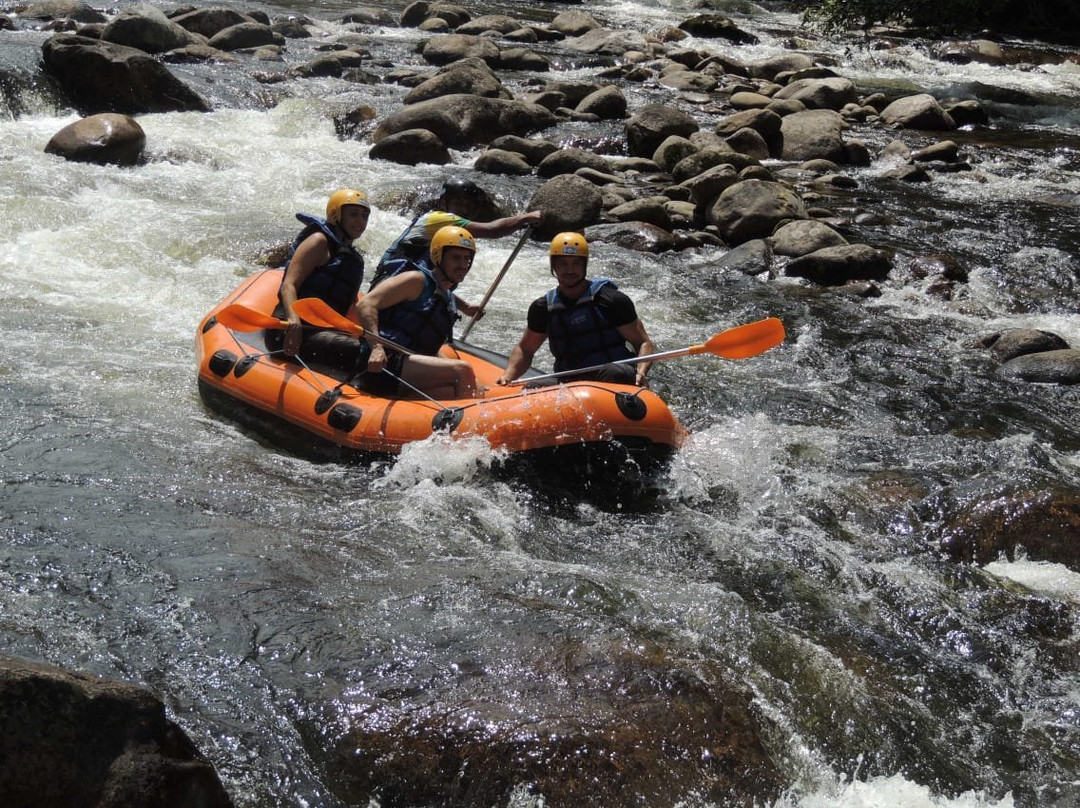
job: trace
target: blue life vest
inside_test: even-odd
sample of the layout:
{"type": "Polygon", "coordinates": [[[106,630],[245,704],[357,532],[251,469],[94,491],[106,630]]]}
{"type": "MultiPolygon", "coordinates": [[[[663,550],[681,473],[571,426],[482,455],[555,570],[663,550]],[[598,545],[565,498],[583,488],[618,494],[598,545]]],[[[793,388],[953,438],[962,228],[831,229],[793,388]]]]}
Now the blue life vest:
{"type": "Polygon", "coordinates": [[[618,288],[610,279],[599,278],[591,281],[588,289],[575,303],[567,305],[553,288],[545,296],[549,315],[549,329],[548,336],[550,348],[555,358],[554,372],[583,368],[629,358],[635,355],[628,347],[626,340],[608,320],[594,299],[603,287],[608,286],[613,290],[618,288]]]}
{"type": "Polygon", "coordinates": [[[312,271],[297,290],[297,298],[316,297],[327,303],[339,313],[344,315],[356,301],[364,276],[364,260],[358,251],[338,236],[328,222],[322,217],[297,212],[296,218],[306,225],[291,245],[290,258],[302,242],[315,232],[323,232],[328,239],[331,256],[328,262],[312,271]]]}
{"type": "Polygon", "coordinates": [[[453,326],[457,319],[457,309],[453,294],[440,289],[434,272],[425,261],[414,262],[404,258],[391,260],[386,266],[389,272],[385,277],[392,277],[410,271],[418,271],[423,274],[425,282],[424,290],[417,299],[403,301],[379,312],[379,329],[380,335],[418,353],[433,356],[437,354],[441,346],[451,339],[453,326]]]}

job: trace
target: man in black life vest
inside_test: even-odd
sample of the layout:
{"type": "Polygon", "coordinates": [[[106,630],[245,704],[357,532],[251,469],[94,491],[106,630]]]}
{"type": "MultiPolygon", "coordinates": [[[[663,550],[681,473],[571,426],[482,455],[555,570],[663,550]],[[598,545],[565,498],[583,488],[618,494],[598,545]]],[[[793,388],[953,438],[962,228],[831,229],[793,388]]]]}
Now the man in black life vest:
{"type": "Polygon", "coordinates": [[[554,371],[559,372],[602,365],[598,369],[568,376],[567,380],[592,380],[645,386],[650,363],[610,364],[615,361],[654,353],[655,349],[632,301],[608,279],[587,277],[588,243],[580,233],[567,232],[556,235],[549,250],[551,270],[559,284],[530,305],[525,332],[511,352],[506,370],[496,383],[503,385],[515,380],[528,369],[537,350],[547,340],[555,358],[554,371]]]}

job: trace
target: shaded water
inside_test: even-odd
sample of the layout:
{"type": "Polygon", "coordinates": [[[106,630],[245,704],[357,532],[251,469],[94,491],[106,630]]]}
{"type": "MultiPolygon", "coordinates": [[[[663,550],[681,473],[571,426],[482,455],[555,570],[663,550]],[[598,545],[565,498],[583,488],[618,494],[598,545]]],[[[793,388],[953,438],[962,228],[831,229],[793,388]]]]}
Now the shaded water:
{"type": "MultiPolygon", "coordinates": [[[[1004,327],[1048,328],[1080,347],[1074,195],[1079,195],[1074,76],[939,65],[912,51],[888,64],[868,53],[818,42],[854,71],[945,87],[956,78],[1048,83],[1060,103],[999,120],[996,131],[978,134],[978,179],[953,175],[916,188],[881,181],[879,165],[854,172],[861,185],[826,202],[846,217],[848,238],[898,250],[896,274],[877,300],[856,300],[791,281],[716,275],[714,253],[644,256],[602,245],[593,264],[633,296],[658,346],[688,346],[730,325],[775,314],[791,335],[783,347],[746,363],[690,358],[655,367],[656,385],[694,434],[675,460],[660,507],[634,514],[546,496],[528,481],[491,472],[492,454],[480,445],[417,444],[395,460],[357,467],[318,465],[287,454],[203,409],[194,386],[193,331],[201,316],[246,274],[259,251],[292,238],[295,210],[319,211],[328,188],[351,183],[384,198],[436,183],[430,170],[370,162],[365,142],[338,140],[328,115],[353,103],[389,110],[402,89],[318,80],[288,88],[297,94],[264,111],[246,83],[215,90],[240,102],[207,115],[144,115],[151,160],[133,171],[68,164],[41,153],[50,135],[75,118],[43,89],[0,125],[0,478],[0,651],[148,684],[215,764],[238,806],[348,805],[330,750],[352,721],[511,713],[522,726],[562,725],[568,738],[602,715],[595,688],[648,661],[745,694],[770,760],[790,789],[777,806],[1076,805],[1080,754],[1076,572],[1023,559],[979,568],[958,565],[939,554],[942,524],[1009,492],[1080,491],[1080,431],[1076,389],[1005,383],[971,340],[1004,327]],[[942,252],[959,257],[971,274],[950,303],[928,296],[906,269],[913,256],[942,252]],[[877,224],[857,224],[860,211],[881,214],[877,224]]],[[[503,351],[519,336],[526,305],[548,284],[542,247],[526,247],[472,338],[503,351]]],[[[657,28],[687,13],[681,5],[590,4],[590,12],[619,24],[657,28]]],[[[485,243],[465,292],[483,293],[514,245],[485,243]]],[[[359,246],[376,257],[408,219],[383,206],[359,246]]],[[[762,55],[778,45],[787,16],[739,20],[763,35],[762,55]]],[[[485,182],[513,209],[530,196],[529,180],[485,182]]],[[[263,4],[273,13],[297,9],[330,18],[345,4],[263,4]]],[[[415,33],[389,30],[384,45],[406,62],[415,33]]],[[[486,7],[541,18],[551,10],[508,3],[486,7]]],[[[859,132],[877,147],[896,133],[859,132]]]]}

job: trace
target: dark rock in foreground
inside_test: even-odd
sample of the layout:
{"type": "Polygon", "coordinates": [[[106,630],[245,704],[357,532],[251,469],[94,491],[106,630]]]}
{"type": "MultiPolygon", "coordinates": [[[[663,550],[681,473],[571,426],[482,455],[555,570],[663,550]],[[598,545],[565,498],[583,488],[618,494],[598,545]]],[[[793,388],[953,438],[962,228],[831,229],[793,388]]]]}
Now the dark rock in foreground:
{"type": "Polygon", "coordinates": [[[232,804],[212,766],[176,725],[166,718],[163,702],[147,690],[132,685],[64,671],[55,667],[0,656],[0,793],[5,808],[45,808],[80,805],[89,808],[228,808],[232,804]]]}

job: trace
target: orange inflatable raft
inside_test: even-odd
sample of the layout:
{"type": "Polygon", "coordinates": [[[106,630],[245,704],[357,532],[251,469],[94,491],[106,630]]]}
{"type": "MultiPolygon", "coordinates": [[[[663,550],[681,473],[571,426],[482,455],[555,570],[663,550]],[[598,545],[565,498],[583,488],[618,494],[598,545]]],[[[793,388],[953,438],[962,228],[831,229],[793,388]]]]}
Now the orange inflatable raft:
{"type": "Polygon", "coordinates": [[[531,388],[495,386],[508,358],[459,341],[443,347],[443,355],[464,359],[473,365],[479,383],[490,387],[482,399],[432,401],[417,397],[386,399],[350,387],[344,372],[321,366],[305,366],[266,351],[265,331],[225,327],[216,317],[223,308],[236,304],[270,316],[276,304],[282,270],[264,270],[248,278],[205,317],[197,331],[198,378],[200,393],[206,403],[244,424],[278,436],[291,432],[294,448],[329,449],[334,454],[397,453],[408,443],[425,440],[441,429],[456,438],[482,436],[493,449],[532,454],[578,448],[619,446],[633,460],[663,461],[682,444],[687,433],[663,400],[652,391],[632,386],[584,381],[531,388]]]}

